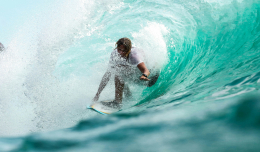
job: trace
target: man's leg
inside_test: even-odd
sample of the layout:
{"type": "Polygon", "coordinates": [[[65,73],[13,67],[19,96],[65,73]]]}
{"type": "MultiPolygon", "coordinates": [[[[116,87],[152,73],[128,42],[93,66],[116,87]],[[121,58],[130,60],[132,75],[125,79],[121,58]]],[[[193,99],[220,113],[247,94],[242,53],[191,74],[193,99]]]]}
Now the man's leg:
{"type": "Polygon", "coordinates": [[[122,103],[123,92],[124,86],[124,82],[123,81],[119,76],[115,75],[115,101],[119,103],[122,103]]]}
{"type": "Polygon", "coordinates": [[[132,95],[132,94],[127,84],[124,85],[124,91],[123,89],[124,95],[126,98],[130,98],[132,95]]]}

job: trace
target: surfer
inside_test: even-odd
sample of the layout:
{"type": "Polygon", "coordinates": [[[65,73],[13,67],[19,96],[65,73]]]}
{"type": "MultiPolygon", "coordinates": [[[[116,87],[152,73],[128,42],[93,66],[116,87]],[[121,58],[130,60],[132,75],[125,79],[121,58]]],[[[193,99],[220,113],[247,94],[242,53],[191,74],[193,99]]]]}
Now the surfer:
{"type": "MultiPolygon", "coordinates": [[[[93,100],[93,102],[97,102],[101,93],[107,84],[110,79],[111,75],[114,75],[115,87],[115,98],[116,99],[111,102],[103,102],[101,103],[107,106],[117,108],[121,108],[122,104],[123,94],[124,91],[125,96],[131,96],[131,93],[126,83],[132,82],[137,83],[141,81],[150,81],[149,77],[150,73],[144,62],[144,54],[142,50],[138,48],[132,46],[131,40],[128,38],[120,38],[116,43],[116,47],[112,53],[111,54],[108,68],[102,79],[97,92],[93,100]]],[[[140,83],[146,85],[150,87],[151,86],[155,83],[158,78],[159,74],[158,76],[153,77],[151,83],[140,83]]]]}

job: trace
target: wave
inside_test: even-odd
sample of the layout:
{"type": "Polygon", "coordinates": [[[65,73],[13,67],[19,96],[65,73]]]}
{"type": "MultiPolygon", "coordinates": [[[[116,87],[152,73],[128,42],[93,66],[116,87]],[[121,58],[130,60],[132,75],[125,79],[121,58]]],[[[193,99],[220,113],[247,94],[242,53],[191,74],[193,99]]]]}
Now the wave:
{"type": "MultiPolygon", "coordinates": [[[[155,86],[150,88],[140,87],[133,85],[129,88],[133,90],[134,98],[126,104],[123,113],[142,114],[150,110],[161,109],[195,102],[197,103],[237,98],[246,93],[257,91],[259,87],[259,61],[260,27],[259,12],[260,2],[252,0],[246,1],[241,0],[209,1],[205,0],[159,1],[152,0],[146,1],[137,0],[133,1],[122,1],[116,0],[108,2],[104,0],[99,2],[78,0],[73,2],[67,1],[61,3],[57,2],[28,21],[17,35],[12,40],[5,52],[1,52],[0,67],[2,75],[0,79],[1,84],[0,95],[0,116],[5,125],[0,125],[0,136],[16,136],[35,132],[66,128],[75,126],[83,119],[92,118],[93,114],[86,112],[85,106],[91,102],[106,68],[110,54],[114,47],[115,42],[122,37],[129,37],[135,45],[145,50],[148,57],[152,62],[148,66],[158,66],[161,70],[159,79],[155,86]]],[[[114,87],[111,82],[104,92],[100,99],[113,98],[111,91],[114,87]]]]}

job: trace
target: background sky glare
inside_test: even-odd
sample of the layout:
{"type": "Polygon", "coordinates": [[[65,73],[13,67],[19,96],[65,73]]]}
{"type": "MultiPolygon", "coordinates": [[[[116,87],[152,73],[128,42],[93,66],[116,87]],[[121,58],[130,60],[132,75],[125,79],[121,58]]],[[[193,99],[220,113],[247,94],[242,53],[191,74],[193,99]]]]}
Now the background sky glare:
{"type": "Polygon", "coordinates": [[[15,35],[24,24],[37,13],[38,13],[50,4],[53,3],[53,0],[0,0],[1,3],[0,8],[0,42],[7,46],[15,35]]]}

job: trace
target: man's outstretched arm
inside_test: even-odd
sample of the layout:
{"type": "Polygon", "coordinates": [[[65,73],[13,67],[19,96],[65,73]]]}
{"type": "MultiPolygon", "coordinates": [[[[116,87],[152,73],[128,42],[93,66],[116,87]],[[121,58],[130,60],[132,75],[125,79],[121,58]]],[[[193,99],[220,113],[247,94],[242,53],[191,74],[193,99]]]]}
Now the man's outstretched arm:
{"type": "Polygon", "coordinates": [[[142,75],[140,78],[140,79],[145,81],[149,81],[151,79],[146,78],[151,74],[150,73],[148,69],[144,63],[144,62],[141,63],[137,65],[137,66],[140,71],[147,76],[147,77],[146,77],[142,75]]]}

